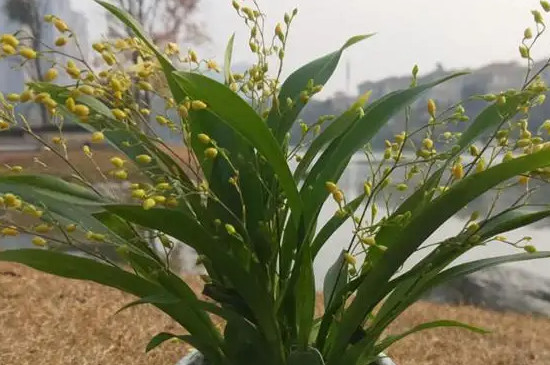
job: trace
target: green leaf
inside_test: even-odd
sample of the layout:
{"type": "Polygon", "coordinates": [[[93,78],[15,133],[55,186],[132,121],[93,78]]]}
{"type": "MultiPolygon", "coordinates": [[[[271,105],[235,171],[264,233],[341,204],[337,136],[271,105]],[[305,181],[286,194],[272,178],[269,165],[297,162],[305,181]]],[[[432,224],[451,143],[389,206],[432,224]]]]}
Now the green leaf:
{"type": "Polygon", "coordinates": [[[542,151],[499,164],[482,172],[471,175],[456,184],[440,196],[425,206],[421,212],[412,218],[408,225],[402,228],[392,244],[361,283],[354,300],[347,310],[343,318],[335,344],[331,353],[331,363],[335,362],[342,354],[358,324],[362,322],[366,316],[388,293],[389,287],[379,283],[388,283],[390,279],[417,248],[442,224],[459,210],[491,188],[517,175],[550,165],[550,151],[542,151]]]}
{"type": "Polygon", "coordinates": [[[166,293],[161,294],[153,295],[141,298],[139,300],[133,301],[125,305],[115,312],[115,315],[125,310],[138,305],[149,304],[175,304],[181,302],[178,298],[170,294],[166,293]]]}
{"type": "Polygon", "coordinates": [[[297,264],[299,265],[299,269],[295,271],[298,275],[296,283],[294,296],[296,299],[296,312],[297,322],[298,344],[303,348],[307,348],[311,331],[313,325],[316,296],[314,275],[313,268],[313,262],[309,246],[303,246],[301,258],[297,264]]]}
{"type": "Polygon", "coordinates": [[[478,233],[483,239],[489,238],[496,235],[529,225],[550,216],[550,209],[544,209],[518,208],[516,209],[508,210],[493,217],[486,221],[482,222],[481,227],[478,233]]]}
{"type": "Polygon", "coordinates": [[[67,182],[60,178],[48,175],[12,175],[8,176],[0,176],[0,191],[12,193],[31,198],[39,198],[43,197],[51,199],[62,200],[69,204],[92,206],[104,204],[105,200],[93,191],[80,185],[67,182]]]}
{"type": "Polygon", "coordinates": [[[231,69],[232,57],[234,45],[235,32],[230,38],[227,45],[225,53],[224,62],[224,70],[225,82],[228,86],[231,82],[231,78],[232,76],[231,69]]]}
{"type": "Polygon", "coordinates": [[[329,308],[334,300],[334,298],[346,285],[348,281],[348,271],[347,264],[344,257],[346,251],[342,251],[333,265],[329,269],[324,279],[323,291],[324,299],[324,304],[325,308],[329,308]]]}
{"type": "Polygon", "coordinates": [[[364,201],[365,195],[364,193],[346,205],[343,210],[350,213],[350,214],[343,216],[336,214],[332,217],[329,220],[321,229],[317,234],[311,244],[312,250],[312,256],[315,258],[323,246],[326,242],[342,224],[349,219],[361,204],[364,201]]]}
{"type": "Polygon", "coordinates": [[[181,87],[191,98],[204,101],[208,107],[207,111],[214,114],[223,122],[244,138],[265,158],[279,178],[279,181],[287,196],[292,209],[296,214],[296,223],[302,210],[302,203],[292,176],[283,153],[281,149],[261,118],[257,114],[243,99],[223,85],[202,75],[190,73],[178,72],[173,75],[181,87]]]}
{"type": "Polygon", "coordinates": [[[387,337],[377,344],[375,348],[374,353],[379,353],[383,351],[390,346],[396,342],[408,336],[424,330],[443,327],[456,327],[466,329],[473,332],[482,334],[486,334],[491,332],[484,329],[452,320],[439,320],[437,321],[429,322],[418,325],[407,331],[398,335],[392,335],[387,337]]]}
{"type": "Polygon", "coordinates": [[[304,351],[300,350],[292,351],[288,358],[288,365],[323,365],[325,364],[322,356],[317,349],[311,347],[304,351]]]}
{"type": "Polygon", "coordinates": [[[359,35],[351,38],[338,50],[313,61],[305,65],[290,75],[285,81],[278,96],[278,103],[271,110],[267,120],[267,125],[273,132],[278,143],[281,144],[286,134],[290,129],[301,111],[305,105],[299,99],[300,93],[306,89],[311,79],[314,85],[323,85],[329,80],[337,66],[340,59],[343,53],[347,48],[360,41],[372,36],[373,34],[367,35],[359,35]],[[287,98],[295,102],[294,107],[290,108],[286,103],[287,98]]]}
{"type": "Polygon", "coordinates": [[[154,336],[149,342],[146,347],[146,353],[147,353],[159,346],[163,343],[170,340],[174,339],[178,339],[184,342],[190,343],[191,344],[193,343],[192,338],[192,336],[180,335],[175,335],[170,333],[164,332],[163,332],[154,336]]]}

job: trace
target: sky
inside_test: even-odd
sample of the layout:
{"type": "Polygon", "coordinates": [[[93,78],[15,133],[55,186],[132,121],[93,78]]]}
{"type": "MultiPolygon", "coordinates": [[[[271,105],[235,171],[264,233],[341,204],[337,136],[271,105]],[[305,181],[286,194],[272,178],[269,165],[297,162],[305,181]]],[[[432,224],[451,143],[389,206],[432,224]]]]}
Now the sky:
{"type": "MultiPolygon", "coordinates": [[[[282,21],[284,13],[298,7],[299,13],[290,33],[285,70],[285,75],[309,61],[338,49],[350,37],[357,34],[376,33],[374,37],[357,44],[345,53],[340,66],[330,83],[326,86],[320,98],[327,97],[338,91],[345,91],[356,95],[356,85],[364,80],[374,81],[390,76],[409,74],[414,64],[418,64],[421,72],[431,72],[439,62],[447,69],[473,68],[499,61],[519,61],[518,48],[525,27],[533,25],[530,9],[541,9],[537,0],[410,0],[257,0],[271,22],[268,26],[270,31],[277,21],[282,21]],[[345,66],[348,62],[351,70],[351,86],[347,89],[345,66]]],[[[248,36],[247,29],[235,13],[229,0],[202,0],[195,17],[211,40],[197,48],[203,58],[216,58],[221,64],[226,43],[232,33],[236,33],[234,63],[248,63],[252,60],[247,50],[248,36]]],[[[71,0],[74,7],[90,14],[92,38],[100,36],[104,25],[99,7],[90,0],[71,0]]],[[[550,54],[550,43],[547,39],[539,45],[535,58],[543,58],[550,54]]],[[[239,0],[243,5],[248,2],[239,0]]]]}

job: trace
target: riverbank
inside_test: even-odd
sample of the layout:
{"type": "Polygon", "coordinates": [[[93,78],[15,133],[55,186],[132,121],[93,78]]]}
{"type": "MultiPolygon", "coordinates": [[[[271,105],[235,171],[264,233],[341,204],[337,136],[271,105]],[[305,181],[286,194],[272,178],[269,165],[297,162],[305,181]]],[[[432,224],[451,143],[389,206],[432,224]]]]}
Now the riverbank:
{"type": "MultiPolygon", "coordinates": [[[[2,331],[0,338],[0,364],[11,365],[64,365],[75,364],[98,365],[165,365],[174,364],[188,351],[180,344],[168,343],[149,353],[144,353],[145,346],[150,338],[161,331],[178,332],[178,327],[161,313],[147,306],[135,307],[114,316],[116,310],[131,301],[131,297],[114,290],[91,283],[64,279],[44,274],[19,265],[0,263],[0,327],[2,331]]],[[[439,319],[450,319],[459,320],[493,330],[489,335],[478,335],[455,329],[438,329],[415,335],[395,345],[389,352],[399,365],[542,365],[550,363],[550,320],[508,313],[498,313],[471,307],[456,307],[426,303],[418,303],[396,322],[391,332],[399,332],[421,322],[439,319]]],[[[200,283],[193,279],[195,289],[200,283]]]]}

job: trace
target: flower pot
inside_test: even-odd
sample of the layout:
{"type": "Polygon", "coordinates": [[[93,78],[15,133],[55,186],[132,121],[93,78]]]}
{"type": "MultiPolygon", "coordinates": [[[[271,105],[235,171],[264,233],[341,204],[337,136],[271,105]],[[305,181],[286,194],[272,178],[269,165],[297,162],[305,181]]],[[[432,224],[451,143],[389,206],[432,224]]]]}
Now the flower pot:
{"type": "MultiPolygon", "coordinates": [[[[201,353],[195,350],[191,352],[178,362],[176,365],[207,365],[206,361],[201,353]]],[[[381,352],[379,359],[372,365],[396,365],[389,357],[382,353],[381,352]]]]}

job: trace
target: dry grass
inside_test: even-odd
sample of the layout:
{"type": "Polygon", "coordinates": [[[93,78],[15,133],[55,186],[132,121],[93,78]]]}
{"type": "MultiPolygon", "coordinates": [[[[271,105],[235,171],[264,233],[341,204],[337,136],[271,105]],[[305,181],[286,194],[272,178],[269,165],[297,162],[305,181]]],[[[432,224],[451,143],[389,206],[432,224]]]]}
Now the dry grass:
{"type": "MultiPolygon", "coordinates": [[[[132,308],[113,317],[114,311],[133,299],[116,291],[91,283],[68,280],[46,275],[19,265],[0,263],[0,365],[66,365],[70,364],[87,365],[172,365],[185,354],[186,350],[181,344],[168,343],[146,355],[143,350],[149,338],[161,331],[178,332],[178,327],[162,314],[149,307],[132,308]]],[[[402,330],[420,322],[441,318],[461,320],[495,330],[491,335],[475,335],[460,330],[444,329],[432,330],[406,339],[392,348],[390,353],[399,365],[550,365],[550,320],[512,314],[497,313],[469,307],[452,307],[426,303],[417,303],[393,326],[393,331],[402,330]]]]}

